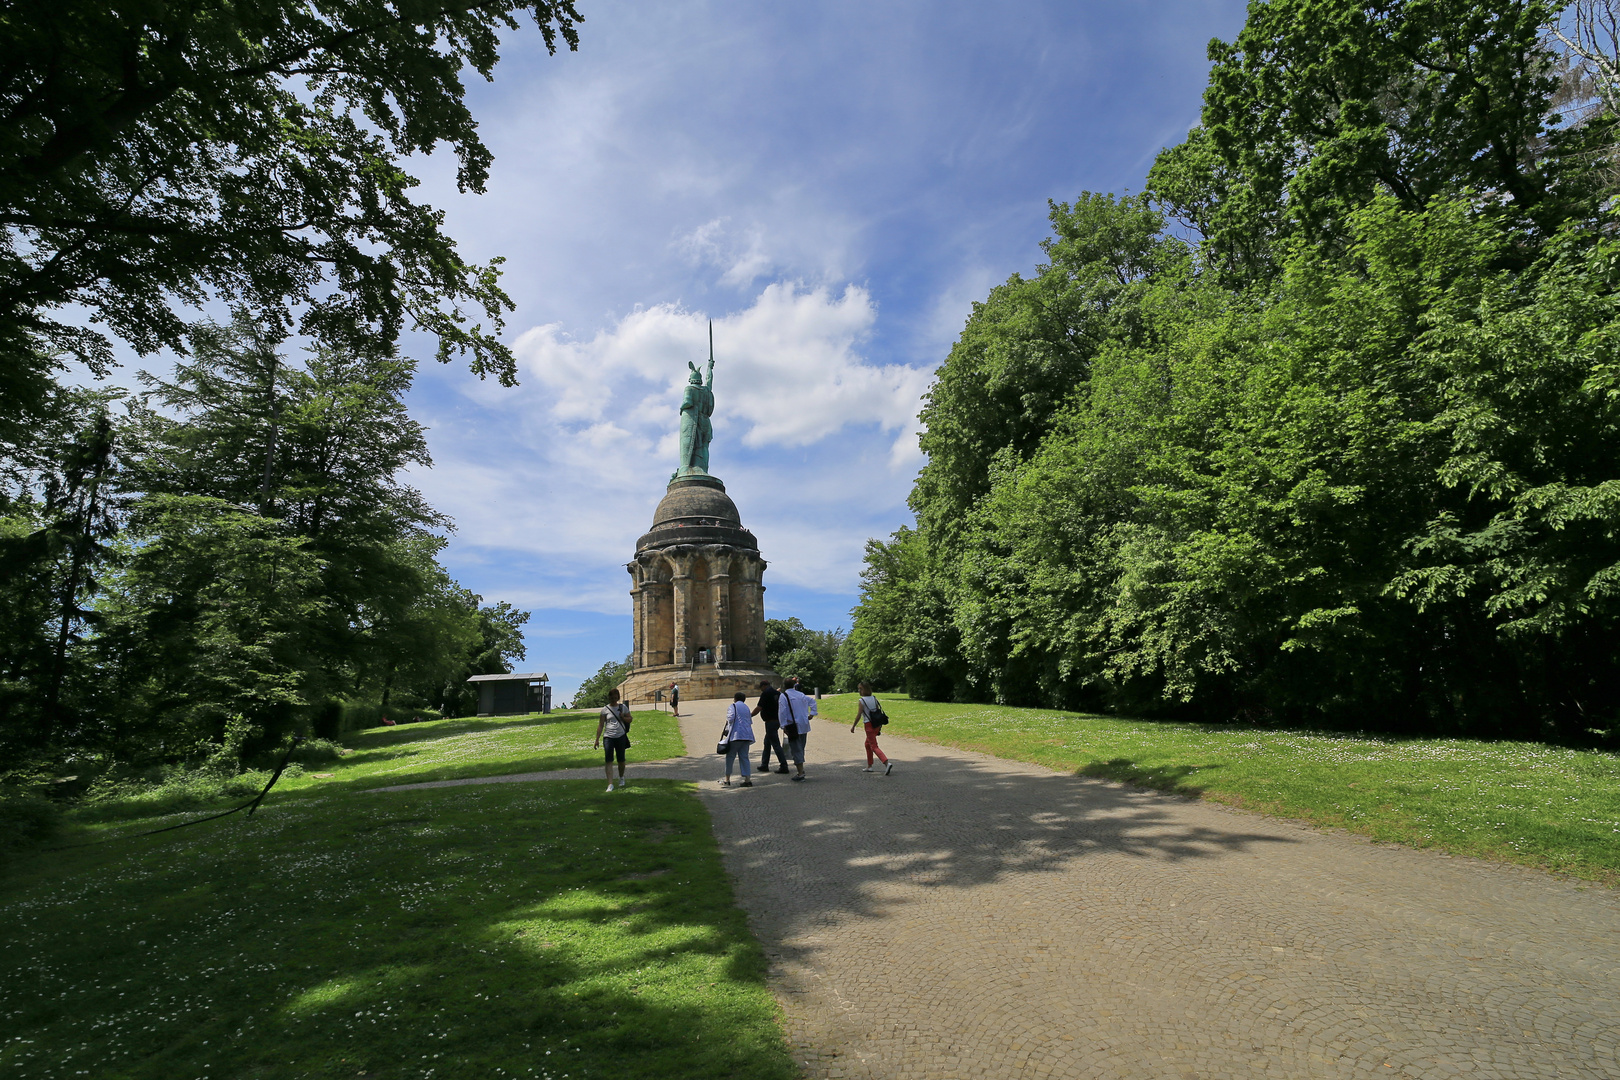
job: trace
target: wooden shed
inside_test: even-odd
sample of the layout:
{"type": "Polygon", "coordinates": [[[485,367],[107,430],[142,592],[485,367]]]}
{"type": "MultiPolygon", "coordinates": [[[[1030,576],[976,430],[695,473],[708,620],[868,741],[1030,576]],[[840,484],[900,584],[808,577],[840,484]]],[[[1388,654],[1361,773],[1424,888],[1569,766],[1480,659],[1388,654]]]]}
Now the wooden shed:
{"type": "Polygon", "coordinates": [[[479,716],[518,715],[533,713],[548,713],[551,709],[551,691],[546,673],[513,673],[471,676],[467,681],[477,686],[479,696],[477,712],[479,716]]]}

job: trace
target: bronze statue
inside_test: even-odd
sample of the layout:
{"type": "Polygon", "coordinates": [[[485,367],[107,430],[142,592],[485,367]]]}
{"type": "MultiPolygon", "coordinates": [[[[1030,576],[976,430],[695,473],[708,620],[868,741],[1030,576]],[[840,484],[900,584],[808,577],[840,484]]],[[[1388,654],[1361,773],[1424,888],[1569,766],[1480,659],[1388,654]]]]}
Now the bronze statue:
{"type": "Polygon", "coordinates": [[[680,466],[675,475],[707,475],[709,460],[709,446],[712,439],[712,425],[711,418],[714,409],[713,376],[714,363],[712,325],[712,320],[709,327],[710,337],[710,352],[707,384],[697,366],[689,361],[690,375],[684,394],[681,410],[680,437],[680,466]]]}

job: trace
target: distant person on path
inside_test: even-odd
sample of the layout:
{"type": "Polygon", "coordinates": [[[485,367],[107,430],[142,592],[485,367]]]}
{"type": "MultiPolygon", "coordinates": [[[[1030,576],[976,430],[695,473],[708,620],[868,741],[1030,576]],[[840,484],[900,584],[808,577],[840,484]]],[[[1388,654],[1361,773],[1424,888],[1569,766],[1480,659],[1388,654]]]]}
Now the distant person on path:
{"type": "Polygon", "coordinates": [[[856,724],[864,722],[865,746],[868,764],[864,772],[872,772],[874,757],[885,764],[884,775],[892,773],[893,764],[886,756],[878,744],[882,725],[887,722],[887,717],[873,694],[869,683],[861,682],[858,686],[859,695],[856,721],[852,725],[849,731],[854,732],[856,724]],[[874,723],[874,717],[881,721],[874,723]]]}
{"type": "Polygon", "coordinates": [[[679,690],[678,683],[672,682],[670,687],[671,693],[670,699],[671,705],[671,711],[674,716],[679,716],[678,706],[679,704],[679,690]]]}
{"type": "Polygon", "coordinates": [[[783,751],[778,714],[779,693],[768,680],[762,680],[759,685],[760,694],[751,715],[762,717],[765,727],[761,762],[759,768],[761,772],[771,771],[769,763],[773,749],[779,765],[777,773],[788,774],[787,758],[783,751]]]}
{"type": "Polygon", "coordinates": [[[620,691],[616,688],[609,690],[607,705],[600,712],[596,744],[605,750],[605,771],[608,784],[607,791],[611,793],[615,789],[613,767],[616,755],[618,770],[618,787],[622,788],[628,784],[625,778],[625,754],[630,745],[628,734],[632,719],[628,705],[620,704],[620,691]]]}
{"type": "Polygon", "coordinates": [[[805,749],[810,728],[811,702],[799,689],[796,678],[789,678],[779,696],[778,715],[783,734],[787,739],[787,750],[797,770],[794,780],[801,781],[805,778],[804,767],[805,749]]]}
{"type": "Polygon", "coordinates": [[[741,786],[751,788],[751,747],[754,740],[750,711],[746,703],[746,695],[738,690],[728,710],[726,725],[722,736],[726,744],[726,773],[723,786],[731,786],[731,772],[734,759],[740,762],[741,786]]]}

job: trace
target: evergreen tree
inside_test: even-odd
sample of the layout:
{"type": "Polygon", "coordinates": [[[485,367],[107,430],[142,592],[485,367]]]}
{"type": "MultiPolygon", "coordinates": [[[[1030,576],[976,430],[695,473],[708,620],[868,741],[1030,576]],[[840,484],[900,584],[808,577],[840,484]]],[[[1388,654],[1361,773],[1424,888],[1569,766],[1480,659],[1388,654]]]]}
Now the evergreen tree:
{"type": "Polygon", "coordinates": [[[82,649],[84,633],[96,618],[91,603],[108,560],[119,519],[115,444],[121,432],[107,408],[114,395],[62,388],[45,395],[26,438],[0,448],[0,697],[0,751],[35,752],[74,737],[83,723],[83,702],[76,692],[86,660],[82,649]]]}

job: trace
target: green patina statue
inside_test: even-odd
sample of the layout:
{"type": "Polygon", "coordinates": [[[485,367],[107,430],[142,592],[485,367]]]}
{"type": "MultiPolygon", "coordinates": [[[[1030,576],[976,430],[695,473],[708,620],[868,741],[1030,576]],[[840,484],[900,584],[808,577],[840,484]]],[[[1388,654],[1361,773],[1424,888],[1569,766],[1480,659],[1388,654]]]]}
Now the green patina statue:
{"type": "Polygon", "coordinates": [[[680,465],[675,476],[708,475],[709,447],[712,437],[712,423],[710,418],[714,411],[713,380],[714,359],[711,321],[710,326],[710,353],[707,384],[697,366],[689,362],[690,373],[689,382],[685,388],[681,412],[680,435],[680,465]]]}

